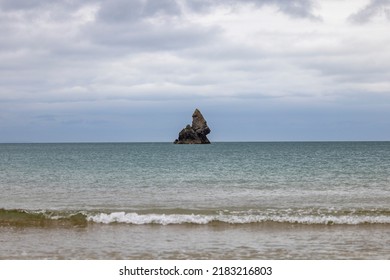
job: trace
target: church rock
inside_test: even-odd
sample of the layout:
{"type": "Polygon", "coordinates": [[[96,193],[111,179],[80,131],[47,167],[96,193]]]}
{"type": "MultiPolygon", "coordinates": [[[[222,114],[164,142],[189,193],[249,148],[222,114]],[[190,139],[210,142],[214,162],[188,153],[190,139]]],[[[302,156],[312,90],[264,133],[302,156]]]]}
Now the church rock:
{"type": "Polygon", "coordinates": [[[197,109],[193,112],[192,118],[193,118],[192,122],[192,126],[188,125],[179,133],[179,137],[174,142],[174,144],[210,144],[210,142],[207,137],[206,135],[210,133],[211,131],[209,127],[208,128],[207,123],[200,111],[197,109]]]}

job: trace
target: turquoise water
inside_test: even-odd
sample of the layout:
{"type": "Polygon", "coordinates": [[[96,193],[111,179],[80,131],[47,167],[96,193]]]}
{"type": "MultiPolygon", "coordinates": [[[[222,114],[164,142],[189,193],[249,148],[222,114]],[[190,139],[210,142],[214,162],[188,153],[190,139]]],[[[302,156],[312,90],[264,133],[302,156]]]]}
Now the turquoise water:
{"type": "Polygon", "coordinates": [[[383,240],[390,240],[390,142],[286,142],[260,143],[214,143],[210,145],[173,145],[169,143],[24,144],[0,144],[0,244],[8,249],[0,253],[1,258],[262,258],[390,258],[390,245],[383,245],[383,240]],[[38,240],[57,236],[53,244],[42,244],[38,240]],[[323,246],[339,235],[337,245],[323,246]],[[269,241],[267,246],[254,241],[260,237],[269,241]],[[56,252],[56,244],[69,244],[61,251],[56,252]],[[300,244],[310,244],[311,240],[314,244],[303,249],[294,248],[300,244]],[[159,233],[167,239],[178,241],[156,240],[159,233]],[[100,246],[96,245],[92,240],[100,240],[100,246]],[[136,247],[129,239],[137,240],[136,247]],[[13,241],[18,236],[23,242],[13,241]],[[124,250],[119,245],[128,244],[124,250]],[[75,242],[86,238],[82,243],[75,242]],[[321,250],[314,249],[321,245],[321,250]]]}

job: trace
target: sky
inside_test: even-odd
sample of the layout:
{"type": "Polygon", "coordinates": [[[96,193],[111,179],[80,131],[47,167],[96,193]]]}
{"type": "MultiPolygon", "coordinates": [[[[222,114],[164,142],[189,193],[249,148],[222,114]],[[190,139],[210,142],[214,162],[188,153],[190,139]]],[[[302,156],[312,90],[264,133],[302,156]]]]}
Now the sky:
{"type": "Polygon", "coordinates": [[[192,121],[191,117],[195,108],[199,108],[211,128],[210,141],[390,141],[390,0],[100,0],[0,0],[0,143],[19,142],[170,142],[176,139],[180,130],[192,121]]]}

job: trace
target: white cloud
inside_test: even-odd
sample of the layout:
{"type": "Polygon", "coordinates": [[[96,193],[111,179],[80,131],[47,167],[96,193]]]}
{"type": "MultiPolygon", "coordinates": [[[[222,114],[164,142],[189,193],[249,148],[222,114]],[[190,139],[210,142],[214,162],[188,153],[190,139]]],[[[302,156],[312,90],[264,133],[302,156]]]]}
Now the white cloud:
{"type": "Polygon", "coordinates": [[[366,23],[370,21],[377,20],[381,21],[385,20],[386,21],[390,20],[390,1],[388,0],[370,0],[368,4],[367,4],[362,8],[358,11],[350,16],[349,18],[352,22],[361,24],[366,23]]]}

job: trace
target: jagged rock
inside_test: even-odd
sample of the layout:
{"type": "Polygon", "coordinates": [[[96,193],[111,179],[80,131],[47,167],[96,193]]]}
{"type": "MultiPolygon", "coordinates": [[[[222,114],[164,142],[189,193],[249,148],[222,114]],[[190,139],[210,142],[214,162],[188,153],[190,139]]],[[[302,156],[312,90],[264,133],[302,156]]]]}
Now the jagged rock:
{"type": "Polygon", "coordinates": [[[197,109],[193,112],[192,118],[193,118],[192,122],[192,126],[188,125],[179,133],[179,138],[174,141],[174,144],[210,144],[210,142],[206,136],[208,134],[212,131],[210,129],[207,125],[207,123],[200,111],[197,109]]]}

